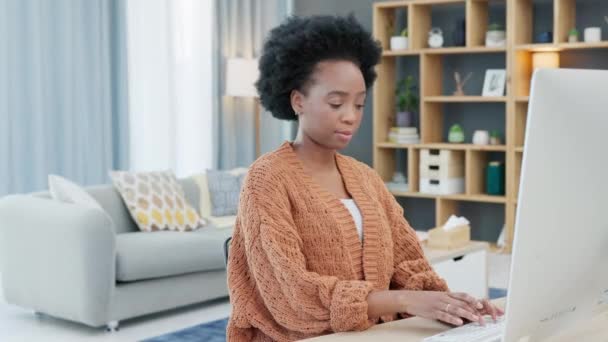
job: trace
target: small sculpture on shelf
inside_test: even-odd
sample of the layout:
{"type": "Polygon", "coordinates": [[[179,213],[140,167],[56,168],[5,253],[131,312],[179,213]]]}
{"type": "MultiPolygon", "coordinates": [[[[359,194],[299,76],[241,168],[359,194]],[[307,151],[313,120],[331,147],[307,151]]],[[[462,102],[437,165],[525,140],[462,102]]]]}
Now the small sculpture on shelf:
{"type": "Polygon", "coordinates": [[[393,50],[404,50],[408,49],[408,40],[409,42],[408,36],[408,32],[407,28],[405,28],[401,31],[400,35],[394,36],[391,37],[390,42],[390,49],[393,50]]]}
{"type": "Polygon", "coordinates": [[[490,139],[489,132],[485,130],[476,130],[473,135],[472,142],[476,145],[487,145],[490,143],[490,139]]]}
{"type": "Polygon", "coordinates": [[[486,194],[491,195],[501,196],[505,194],[505,166],[503,162],[497,161],[492,161],[487,164],[486,170],[486,194]]]}
{"type": "Polygon", "coordinates": [[[472,73],[467,74],[467,75],[463,80],[460,73],[459,72],[455,72],[454,74],[454,78],[456,83],[456,89],[453,94],[455,96],[465,96],[464,87],[464,86],[468,80],[469,80],[472,75],[472,73]]]}
{"type": "Polygon", "coordinates": [[[568,42],[573,43],[575,43],[579,41],[579,31],[574,27],[569,31],[568,38],[568,42]]]}
{"type": "Polygon", "coordinates": [[[501,145],[502,143],[501,137],[499,132],[497,130],[493,130],[490,135],[490,145],[501,145]]]}
{"type": "Polygon", "coordinates": [[[403,172],[399,171],[395,171],[395,172],[391,181],[387,182],[386,183],[387,188],[392,191],[403,192],[408,192],[409,190],[409,185],[406,177],[403,172]]]}
{"type": "Polygon", "coordinates": [[[488,31],[486,32],[485,45],[487,47],[506,47],[506,34],[504,29],[501,24],[494,23],[488,26],[488,31]]]}
{"type": "Polygon", "coordinates": [[[449,131],[448,140],[450,143],[464,143],[465,139],[464,131],[463,131],[462,127],[458,124],[454,124],[450,129],[449,131]]]}
{"type": "Polygon", "coordinates": [[[429,32],[428,43],[429,47],[434,48],[439,48],[443,47],[444,42],[443,31],[439,28],[434,27],[436,28],[432,28],[429,32]]]}

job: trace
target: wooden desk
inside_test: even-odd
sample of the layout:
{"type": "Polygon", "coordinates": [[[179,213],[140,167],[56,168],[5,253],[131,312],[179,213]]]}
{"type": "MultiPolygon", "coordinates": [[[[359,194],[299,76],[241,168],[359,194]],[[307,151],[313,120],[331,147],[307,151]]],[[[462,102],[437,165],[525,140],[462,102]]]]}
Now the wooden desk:
{"type": "MultiPolygon", "coordinates": [[[[365,331],[359,332],[340,333],[304,340],[308,342],[366,342],[370,341],[389,342],[417,342],[427,337],[449,330],[449,326],[438,322],[417,317],[401,320],[377,325],[365,331]]],[[[592,320],[584,322],[575,328],[567,331],[559,335],[546,340],[543,342],[570,342],[574,341],[595,342],[608,342],[608,307],[604,307],[603,312],[598,310],[598,313],[592,320]]],[[[504,307],[505,303],[505,298],[494,301],[497,306],[504,307]]]]}

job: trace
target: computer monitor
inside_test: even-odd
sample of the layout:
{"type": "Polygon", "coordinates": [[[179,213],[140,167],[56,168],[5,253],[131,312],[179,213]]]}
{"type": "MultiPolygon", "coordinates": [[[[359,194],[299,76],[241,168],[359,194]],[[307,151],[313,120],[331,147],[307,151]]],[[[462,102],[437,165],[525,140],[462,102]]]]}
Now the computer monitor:
{"type": "Polygon", "coordinates": [[[541,69],[534,73],[531,87],[517,209],[510,281],[506,312],[505,342],[525,340],[536,341],[556,334],[597,312],[602,295],[608,290],[608,71],[559,69],[541,69]]]}

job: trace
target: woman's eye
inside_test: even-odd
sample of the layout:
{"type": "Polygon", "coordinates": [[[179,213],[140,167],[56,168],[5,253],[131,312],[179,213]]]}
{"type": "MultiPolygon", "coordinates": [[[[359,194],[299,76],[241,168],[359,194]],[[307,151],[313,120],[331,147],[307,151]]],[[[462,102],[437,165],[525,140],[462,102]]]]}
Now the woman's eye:
{"type": "Polygon", "coordinates": [[[364,107],[364,105],[356,105],[356,107],[358,110],[362,110],[364,107]]]}
{"type": "Polygon", "coordinates": [[[330,106],[334,109],[339,109],[341,105],[342,104],[331,104],[330,102],[330,106]]]}

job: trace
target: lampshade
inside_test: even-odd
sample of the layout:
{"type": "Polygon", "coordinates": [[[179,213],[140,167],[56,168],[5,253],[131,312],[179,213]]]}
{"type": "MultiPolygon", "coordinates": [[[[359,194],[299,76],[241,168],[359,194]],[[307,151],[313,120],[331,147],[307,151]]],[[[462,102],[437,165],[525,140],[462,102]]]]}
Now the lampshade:
{"type": "Polygon", "coordinates": [[[224,95],[238,97],[257,97],[258,95],[257,91],[254,85],[259,76],[258,59],[231,58],[233,59],[228,59],[226,69],[226,91],[224,95]]]}
{"type": "Polygon", "coordinates": [[[532,60],[533,69],[542,68],[559,68],[560,62],[560,56],[558,52],[537,52],[533,53],[532,60]]]}

